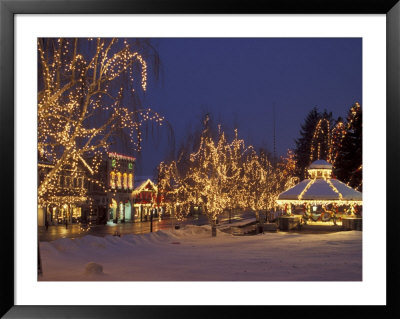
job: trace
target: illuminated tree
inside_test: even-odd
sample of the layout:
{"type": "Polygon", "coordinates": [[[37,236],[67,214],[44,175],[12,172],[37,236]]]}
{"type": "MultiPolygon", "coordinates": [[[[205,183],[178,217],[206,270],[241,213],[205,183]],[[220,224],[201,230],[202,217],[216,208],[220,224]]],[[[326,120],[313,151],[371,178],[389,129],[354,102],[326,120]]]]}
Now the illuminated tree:
{"type": "Polygon", "coordinates": [[[279,162],[277,166],[276,177],[277,175],[277,188],[274,193],[276,194],[276,198],[282,192],[290,188],[295,185],[298,181],[298,177],[296,175],[296,161],[294,152],[290,149],[288,149],[287,154],[283,157],[281,157],[279,162]]]}
{"type": "Polygon", "coordinates": [[[295,152],[296,166],[296,174],[300,179],[304,179],[306,176],[306,169],[310,163],[310,153],[312,140],[315,130],[316,125],[321,118],[317,108],[315,106],[308,114],[303,124],[301,125],[300,136],[295,142],[296,144],[295,152]]]}
{"type": "Polygon", "coordinates": [[[216,143],[208,134],[207,127],[203,133],[198,151],[190,155],[192,166],[189,172],[189,179],[191,182],[192,195],[195,194],[204,210],[213,228],[213,235],[215,235],[215,230],[217,218],[229,205],[230,200],[229,196],[230,186],[235,180],[236,176],[239,172],[231,160],[230,147],[227,143],[224,133],[221,133],[216,143]]]}
{"type": "Polygon", "coordinates": [[[326,160],[332,164],[334,169],[333,171],[336,177],[350,185],[352,187],[361,190],[362,186],[362,111],[359,103],[355,103],[350,109],[345,123],[339,118],[333,128],[330,128],[331,114],[326,112],[319,114],[317,109],[313,109],[307,117],[305,123],[302,127],[301,136],[296,142],[295,158],[297,162],[297,175],[301,178],[305,178],[305,168],[313,161],[320,159],[326,160]],[[314,123],[315,125],[312,135],[310,134],[314,123]],[[310,147],[309,153],[306,152],[308,147],[310,147]],[[308,154],[310,160],[306,160],[308,154]]]}
{"type": "Polygon", "coordinates": [[[276,200],[279,194],[288,188],[294,186],[297,181],[297,177],[295,177],[296,162],[295,161],[293,152],[289,149],[287,154],[285,157],[281,157],[276,166],[276,167],[273,166],[266,153],[262,153],[258,154],[254,151],[247,157],[244,163],[244,178],[243,178],[245,189],[243,193],[246,199],[244,205],[256,213],[256,219],[260,221],[260,212],[263,211],[267,212],[272,210],[275,206],[276,200]]]}
{"type": "Polygon", "coordinates": [[[331,145],[329,153],[328,162],[330,162],[333,166],[334,168],[336,165],[336,160],[342,147],[343,140],[346,134],[346,127],[341,118],[339,118],[331,133],[331,145]]]}
{"type": "Polygon", "coordinates": [[[228,158],[230,162],[227,166],[227,174],[230,178],[226,180],[226,185],[229,195],[227,200],[225,209],[228,210],[229,216],[229,223],[231,220],[232,210],[241,210],[245,208],[244,201],[244,195],[245,186],[242,181],[245,173],[243,167],[245,159],[246,154],[252,151],[252,146],[246,147],[244,141],[244,140],[238,138],[238,131],[236,128],[234,131],[234,138],[232,142],[228,145],[227,150],[229,154],[228,158]]]}
{"type": "Polygon", "coordinates": [[[352,187],[358,190],[362,190],[362,109],[359,103],[355,103],[350,109],[348,113],[346,127],[346,132],[341,144],[335,164],[335,168],[334,172],[337,177],[344,182],[348,183],[352,187]]]}
{"type": "Polygon", "coordinates": [[[132,150],[140,151],[142,139],[142,126],[147,121],[161,126],[163,118],[150,109],[140,109],[140,91],[144,92],[147,88],[148,66],[143,56],[135,47],[135,43],[126,40],[112,39],[85,39],[81,38],[69,39],[38,39],[38,153],[54,165],[38,188],[39,202],[45,200],[58,186],[58,174],[68,164],[74,172],[81,158],[92,157],[90,165],[94,172],[98,171],[102,156],[107,151],[116,137],[124,138],[132,150]]]}
{"type": "Polygon", "coordinates": [[[331,133],[330,124],[329,120],[325,118],[321,118],[318,122],[315,128],[313,136],[311,141],[310,156],[310,163],[316,160],[323,159],[328,161],[330,156],[331,142],[331,133]]]}
{"type": "Polygon", "coordinates": [[[307,116],[304,123],[301,127],[300,136],[296,141],[296,147],[294,151],[295,155],[297,176],[301,179],[307,178],[307,172],[306,170],[310,163],[318,159],[329,160],[331,152],[331,128],[332,114],[325,111],[322,113],[318,112],[318,108],[313,108],[307,116]]]}
{"type": "Polygon", "coordinates": [[[209,120],[206,115],[203,125],[203,129],[198,147],[188,155],[180,154],[178,160],[168,163],[161,163],[159,167],[159,187],[165,191],[170,202],[169,207],[175,210],[176,214],[179,219],[185,218],[192,206],[200,206],[207,216],[212,227],[214,236],[218,216],[227,210],[238,209],[249,209],[255,212],[258,219],[261,210],[266,211],[273,208],[278,194],[292,185],[295,166],[294,154],[290,151],[287,158],[281,160],[275,169],[265,152],[257,153],[251,145],[246,147],[243,140],[238,138],[238,133],[236,129],[232,141],[228,142],[225,133],[221,131],[222,127],[218,126],[218,134],[214,139],[210,133],[209,120]]]}
{"type": "Polygon", "coordinates": [[[244,170],[244,179],[243,177],[244,190],[243,194],[245,198],[245,206],[249,208],[256,213],[256,219],[259,220],[259,214],[261,210],[269,208],[269,201],[271,193],[268,185],[271,181],[269,171],[269,163],[267,163],[268,166],[262,165],[259,157],[254,150],[253,150],[249,156],[246,159],[243,166],[244,170]]]}
{"type": "Polygon", "coordinates": [[[231,143],[227,142],[225,135],[219,127],[218,136],[214,139],[210,131],[209,117],[207,114],[203,122],[203,129],[197,149],[186,156],[180,153],[179,159],[168,164],[161,163],[159,168],[160,183],[167,192],[170,200],[175,202],[169,205],[177,212],[179,218],[183,218],[188,214],[191,207],[196,206],[200,206],[203,212],[207,215],[213,230],[214,235],[218,216],[226,210],[241,207],[240,202],[242,196],[241,191],[244,187],[240,184],[240,180],[242,173],[242,168],[241,163],[243,155],[246,151],[243,140],[238,139],[237,131],[235,131],[235,137],[231,143]]]}

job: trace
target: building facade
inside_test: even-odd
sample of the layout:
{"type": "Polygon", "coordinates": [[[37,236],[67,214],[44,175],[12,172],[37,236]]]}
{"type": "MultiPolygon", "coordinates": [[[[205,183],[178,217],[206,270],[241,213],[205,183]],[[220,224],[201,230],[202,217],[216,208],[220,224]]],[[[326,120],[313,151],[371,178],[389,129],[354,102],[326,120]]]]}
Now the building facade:
{"type": "MultiPolygon", "coordinates": [[[[38,200],[38,226],[76,223],[82,221],[83,212],[88,210],[89,202],[87,195],[87,189],[88,181],[93,178],[93,170],[81,156],[75,166],[71,163],[67,163],[62,167],[60,171],[50,183],[45,192],[38,200]]],[[[38,166],[38,186],[45,180],[46,176],[54,167],[52,163],[39,157],[38,166]]]]}
{"type": "Polygon", "coordinates": [[[115,223],[122,222],[130,222],[134,221],[134,217],[132,213],[133,209],[133,201],[132,192],[134,188],[134,170],[135,158],[133,157],[115,153],[107,153],[108,156],[104,170],[106,173],[107,179],[106,183],[108,190],[106,194],[108,207],[107,216],[107,222],[111,222],[115,223]]]}
{"type": "MultiPolygon", "coordinates": [[[[156,218],[161,218],[164,213],[164,198],[159,192],[154,182],[149,178],[138,181],[138,186],[134,189],[135,174],[134,176],[135,158],[133,157],[113,152],[106,153],[103,159],[95,165],[92,158],[79,158],[79,163],[74,167],[66,164],[57,175],[56,189],[46,203],[41,203],[38,208],[38,226],[78,223],[85,223],[98,224],[139,222],[148,221],[151,215],[156,218]],[[90,166],[96,166],[95,172],[90,166]]],[[[54,165],[46,160],[38,160],[38,187],[52,169],[54,165]]]]}
{"type": "Polygon", "coordinates": [[[150,220],[151,214],[155,218],[161,219],[164,212],[163,206],[164,200],[162,194],[159,194],[157,186],[149,179],[144,179],[135,189],[132,193],[133,197],[134,205],[134,214],[135,220],[140,221],[145,221],[150,220]]]}

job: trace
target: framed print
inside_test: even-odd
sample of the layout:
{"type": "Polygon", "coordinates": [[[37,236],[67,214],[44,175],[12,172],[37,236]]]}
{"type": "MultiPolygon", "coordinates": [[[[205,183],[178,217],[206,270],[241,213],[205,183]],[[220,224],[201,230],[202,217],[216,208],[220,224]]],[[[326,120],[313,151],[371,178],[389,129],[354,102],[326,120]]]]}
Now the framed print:
{"type": "Polygon", "coordinates": [[[400,5],[397,1],[349,1],[345,4],[334,2],[293,1],[223,5],[219,3],[171,1],[32,1],[1,1],[1,134],[4,199],[2,241],[2,315],[6,318],[83,318],[236,315],[246,316],[250,312],[296,315],[329,311],[341,316],[372,313],[389,318],[398,314],[394,251],[397,240],[395,199],[398,153],[400,5]]]}

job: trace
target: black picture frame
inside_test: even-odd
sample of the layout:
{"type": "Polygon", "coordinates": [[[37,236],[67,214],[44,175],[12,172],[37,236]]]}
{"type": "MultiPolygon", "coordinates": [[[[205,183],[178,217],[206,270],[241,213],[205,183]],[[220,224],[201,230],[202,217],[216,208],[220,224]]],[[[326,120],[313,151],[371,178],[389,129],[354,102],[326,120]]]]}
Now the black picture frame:
{"type": "Polygon", "coordinates": [[[1,271],[0,275],[1,303],[0,314],[6,318],[141,318],[189,317],[193,318],[238,316],[242,318],[255,315],[254,311],[259,315],[320,316],[349,317],[369,315],[390,318],[399,317],[399,302],[398,284],[400,283],[396,257],[396,246],[399,242],[399,233],[396,229],[397,213],[395,202],[397,191],[395,184],[398,180],[399,146],[400,127],[399,123],[400,115],[400,5],[399,0],[319,0],[297,0],[249,1],[243,2],[164,0],[56,0],[50,1],[30,0],[0,0],[1,35],[0,68],[0,149],[4,153],[0,156],[1,180],[5,186],[2,191],[2,212],[14,216],[14,93],[14,14],[116,14],[120,13],[151,14],[300,14],[385,14],[387,25],[387,70],[386,141],[387,175],[387,223],[376,227],[386,227],[387,239],[387,306],[221,306],[41,306],[15,305],[14,270],[14,219],[7,217],[0,233],[1,253],[1,271]]]}

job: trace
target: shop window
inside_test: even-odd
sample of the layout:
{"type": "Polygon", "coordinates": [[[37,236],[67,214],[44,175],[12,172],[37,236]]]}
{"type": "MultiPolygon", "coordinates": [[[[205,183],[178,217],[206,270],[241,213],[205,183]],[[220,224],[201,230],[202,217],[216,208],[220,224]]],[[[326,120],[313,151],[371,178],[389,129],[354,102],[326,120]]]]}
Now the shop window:
{"type": "Polygon", "coordinates": [[[121,178],[121,174],[119,171],[117,174],[117,188],[120,188],[118,189],[122,188],[121,178]]]}
{"type": "Polygon", "coordinates": [[[131,174],[129,174],[128,179],[128,187],[131,191],[133,188],[133,175],[131,174]]]}
{"type": "Polygon", "coordinates": [[[111,188],[115,189],[115,172],[112,171],[110,174],[110,186],[111,188]]]}
{"type": "Polygon", "coordinates": [[[124,173],[123,176],[123,188],[126,189],[128,188],[128,180],[127,173],[124,173]]]}

